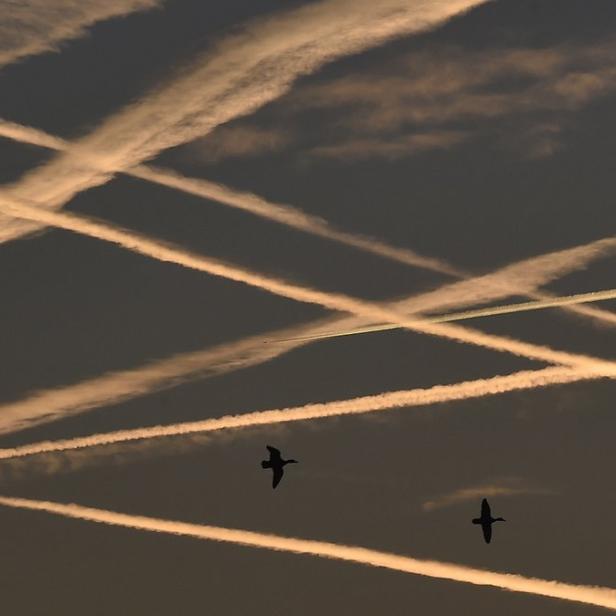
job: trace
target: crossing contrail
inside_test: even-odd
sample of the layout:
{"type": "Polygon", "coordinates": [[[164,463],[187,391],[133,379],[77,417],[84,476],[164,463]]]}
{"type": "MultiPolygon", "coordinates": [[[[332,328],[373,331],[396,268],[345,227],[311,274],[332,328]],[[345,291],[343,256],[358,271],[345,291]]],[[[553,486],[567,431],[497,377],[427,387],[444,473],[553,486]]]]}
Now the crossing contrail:
{"type": "MultiPolygon", "coordinates": [[[[297,208],[285,204],[273,203],[254,194],[235,190],[223,185],[198,178],[187,177],[172,171],[145,165],[138,165],[123,171],[128,175],[227,205],[299,230],[414,267],[418,267],[462,279],[469,279],[472,275],[441,260],[420,255],[413,251],[393,246],[378,240],[334,228],[324,219],[308,214],[297,208]]],[[[549,300],[550,296],[545,293],[539,293],[536,289],[559,276],[584,267],[594,260],[616,253],[616,238],[605,238],[588,244],[529,259],[505,268],[495,276],[474,277],[473,304],[492,299],[484,294],[492,285],[502,292],[507,285],[511,287],[511,294],[526,295],[536,300],[549,300]]],[[[0,136],[58,151],[65,151],[71,148],[71,143],[35,128],[0,120],[0,136]]],[[[563,307],[604,324],[616,325],[616,314],[580,304],[568,304],[563,307]]],[[[82,151],[81,160],[97,166],[97,158],[82,151]]],[[[459,292],[466,288],[461,284],[459,292]]]]}
{"type": "MultiPolygon", "coordinates": [[[[510,304],[487,308],[433,316],[423,316],[422,320],[431,323],[446,323],[499,315],[504,315],[537,310],[610,300],[616,298],[616,289],[605,290],[558,297],[515,304],[510,304]]],[[[351,330],[339,331],[301,337],[292,338],[289,340],[308,340],[325,339],[401,329],[401,326],[394,324],[382,324],[351,330]]]]}
{"type": "Polygon", "coordinates": [[[604,587],[578,585],[480,569],[445,562],[420,559],[365,548],[229,528],[195,524],[133,515],[78,505],[0,496],[0,506],[43,512],[79,520],[149,532],[177,535],[203,540],[227,543],[268,550],[313,556],[392,570],[415,575],[507,590],[603,607],[612,610],[616,609],[616,590],[604,587]]]}
{"type": "Polygon", "coordinates": [[[407,407],[424,406],[453,401],[470,399],[547,386],[601,378],[601,374],[573,368],[550,367],[533,371],[522,371],[508,375],[470,381],[449,385],[438,385],[428,388],[389,392],[375,395],[323,403],[315,403],[297,407],[260,411],[197,421],[117,431],[54,441],[47,441],[10,448],[0,449],[0,461],[47,453],[67,451],[141,440],[245,428],[267,425],[319,419],[338,416],[371,413],[407,407]]]}
{"type": "Polygon", "coordinates": [[[39,222],[109,242],[134,252],[165,262],[169,262],[260,289],[276,295],[297,301],[321,306],[326,309],[349,313],[369,320],[394,323],[413,331],[442,337],[461,343],[465,343],[550,363],[579,367],[605,375],[614,373],[616,364],[595,358],[554,350],[547,347],[472,330],[449,324],[432,323],[419,319],[409,319],[406,315],[381,305],[342,294],[326,292],[241,268],[206,256],[193,253],[116,226],[73,214],[39,208],[4,194],[0,194],[0,209],[13,217],[39,222]]]}
{"type": "MultiPolygon", "coordinates": [[[[116,174],[154,157],[164,150],[206,135],[218,126],[238,117],[249,114],[285,94],[299,77],[312,73],[328,62],[378,46],[396,38],[431,29],[472,8],[483,4],[486,0],[382,0],[321,0],[247,23],[244,28],[219,40],[210,51],[195,61],[191,69],[106,120],[90,134],[77,141],[71,149],[26,175],[10,189],[14,196],[50,209],[58,209],[80,192],[106,183],[116,174]],[[98,161],[95,166],[88,162],[94,155],[98,161]]],[[[9,241],[41,228],[40,222],[13,219],[0,216],[0,241],[9,241]]]]}
{"type": "MultiPolygon", "coordinates": [[[[458,275],[457,271],[438,260],[420,255],[410,250],[389,245],[379,240],[337,229],[323,219],[286,204],[274,203],[251,193],[234,190],[224,185],[199,178],[191,178],[173,171],[151,166],[139,165],[123,170],[123,174],[226,205],[286,226],[355,248],[403,264],[454,276],[458,275]]],[[[70,151],[71,146],[70,142],[37,129],[5,121],[0,119],[0,136],[56,151],[70,151]]],[[[96,156],[90,156],[90,162],[94,167],[97,163],[96,156]]],[[[82,161],[88,160],[87,154],[83,153],[82,161]]]]}
{"type": "MultiPolygon", "coordinates": [[[[20,430],[99,407],[150,394],[193,379],[211,377],[261,364],[336,331],[356,331],[366,319],[355,317],[331,317],[326,319],[296,325],[195,351],[178,354],[123,371],[113,371],[73,384],[32,393],[20,400],[0,405],[0,434],[20,430]]],[[[520,293],[533,294],[534,287],[582,266],[583,262],[602,255],[610,248],[611,240],[600,240],[593,243],[527,259],[479,277],[447,284],[438,289],[391,302],[388,307],[408,315],[416,315],[446,307],[456,308],[497,299],[510,294],[518,287],[520,293]]]]}

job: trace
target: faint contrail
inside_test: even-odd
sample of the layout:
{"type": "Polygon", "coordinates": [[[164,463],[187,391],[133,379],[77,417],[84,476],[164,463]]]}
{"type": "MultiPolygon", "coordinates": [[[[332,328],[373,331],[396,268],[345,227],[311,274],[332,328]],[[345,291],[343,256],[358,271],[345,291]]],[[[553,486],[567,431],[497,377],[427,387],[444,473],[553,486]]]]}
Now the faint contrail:
{"type": "MultiPolygon", "coordinates": [[[[446,323],[499,315],[505,315],[529,311],[533,311],[556,307],[560,307],[584,303],[589,303],[616,299],[616,289],[578,294],[528,302],[512,304],[440,315],[422,317],[423,321],[431,323],[446,323]]],[[[308,340],[325,339],[401,329],[401,326],[394,324],[380,324],[357,329],[329,332],[308,336],[292,338],[291,340],[308,340]]]]}
{"type": "Polygon", "coordinates": [[[568,365],[595,371],[603,375],[612,374],[616,364],[594,358],[554,350],[550,348],[448,324],[429,323],[420,319],[410,319],[403,314],[374,303],[337,293],[330,293],[271,277],[177,248],[121,228],[73,214],[40,209],[0,193],[0,209],[12,217],[35,221],[110,242],[132,251],[161,260],[258,288],[276,295],[305,303],[319,305],[327,309],[349,313],[372,320],[395,323],[413,331],[439,336],[453,340],[551,363],[568,365]]]}
{"type": "Polygon", "coordinates": [[[139,440],[217,431],[310,420],[346,415],[364,414],[406,407],[423,406],[451,401],[462,400],[558,384],[564,384],[584,380],[602,378],[600,374],[573,368],[552,367],[533,371],[521,371],[513,374],[446,385],[438,385],[425,389],[406,390],[325,403],[314,403],[299,407],[267,410],[198,421],[125,430],[55,441],[47,441],[10,448],[0,449],[0,459],[11,459],[46,453],[65,451],[139,440]]]}
{"type": "MultiPolygon", "coordinates": [[[[251,113],[287,92],[298,77],[314,72],[328,62],[383,44],[394,38],[430,29],[465,11],[484,3],[486,0],[356,0],[328,0],[312,3],[251,22],[241,31],[220,40],[211,51],[195,62],[191,70],[108,119],[91,134],[78,141],[71,150],[26,175],[10,189],[15,196],[51,209],[59,209],[79,192],[107,183],[117,172],[123,171],[155,156],[164,150],[205,135],[218,126],[235,118],[251,113]],[[87,160],[96,155],[98,165],[92,166],[87,160]]],[[[40,228],[40,224],[3,218],[0,222],[0,242],[13,239],[40,228]]]]}
{"type": "Polygon", "coordinates": [[[423,502],[421,507],[425,511],[432,511],[465,502],[474,501],[483,497],[498,496],[529,495],[527,494],[544,495],[553,495],[554,491],[523,485],[517,480],[505,479],[505,480],[458,489],[454,491],[423,502]]]}
{"type": "Polygon", "coordinates": [[[604,587],[576,585],[507,573],[500,573],[444,562],[420,559],[354,546],[339,545],[334,543],[288,537],[243,530],[194,524],[133,515],[77,505],[0,496],[0,504],[9,507],[49,513],[75,519],[144,531],[177,535],[218,542],[237,544],[249,547],[307,555],[388,569],[405,573],[483,586],[488,586],[510,591],[554,598],[612,609],[616,609],[616,590],[604,587]]]}
{"type": "Polygon", "coordinates": [[[152,8],[160,4],[158,0],[90,0],[81,0],[74,2],[47,0],[20,0],[19,4],[12,0],[0,0],[0,13],[2,17],[0,24],[0,69],[5,65],[13,63],[26,57],[56,50],[66,41],[84,36],[88,28],[98,22],[152,8]]]}

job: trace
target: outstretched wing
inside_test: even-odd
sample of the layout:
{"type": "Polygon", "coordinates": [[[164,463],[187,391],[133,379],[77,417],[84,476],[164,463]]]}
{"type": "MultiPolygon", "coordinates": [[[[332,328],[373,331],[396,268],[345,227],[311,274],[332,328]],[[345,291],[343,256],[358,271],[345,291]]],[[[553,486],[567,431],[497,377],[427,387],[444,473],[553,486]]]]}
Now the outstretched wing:
{"type": "Polygon", "coordinates": [[[284,472],[282,467],[277,467],[273,468],[273,480],[272,485],[273,489],[275,489],[281,480],[283,476],[284,472]]]}
{"type": "Polygon", "coordinates": [[[281,459],[281,454],[279,450],[274,447],[267,445],[266,447],[268,450],[270,454],[270,460],[274,462],[282,460],[281,459]]]}
{"type": "Polygon", "coordinates": [[[489,505],[487,499],[484,498],[482,501],[481,512],[481,517],[485,519],[487,519],[491,518],[491,510],[489,505]]]}
{"type": "Polygon", "coordinates": [[[489,523],[485,523],[487,524],[482,524],[482,529],[484,538],[486,543],[489,544],[491,540],[492,532],[492,525],[489,523]]]}

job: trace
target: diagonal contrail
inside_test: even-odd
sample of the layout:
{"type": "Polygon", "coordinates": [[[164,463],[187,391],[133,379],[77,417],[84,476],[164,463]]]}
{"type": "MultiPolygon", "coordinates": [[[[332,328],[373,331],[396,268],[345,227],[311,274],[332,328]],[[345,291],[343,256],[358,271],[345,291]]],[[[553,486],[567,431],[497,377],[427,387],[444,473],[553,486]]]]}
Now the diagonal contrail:
{"type": "Polygon", "coordinates": [[[426,560],[354,546],[261,533],[257,532],[138,516],[78,505],[0,496],[0,505],[34,511],[44,512],[74,519],[150,532],[169,534],[204,540],[235,544],[262,549],[313,556],[397,571],[410,574],[542,596],[603,607],[612,610],[616,609],[616,590],[604,587],[578,585],[527,577],[515,574],[494,572],[440,561],[426,560]]]}
{"type": "Polygon", "coordinates": [[[45,210],[0,194],[0,210],[13,217],[39,222],[109,242],[137,253],[254,287],[276,295],[297,301],[321,306],[326,309],[349,313],[369,320],[394,323],[412,331],[439,336],[452,340],[551,363],[578,367],[597,372],[603,375],[612,373],[616,364],[595,358],[558,351],[546,347],[447,324],[430,323],[420,319],[410,319],[402,313],[374,303],[337,293],[330,293],[303,286],[238,267],[201,255],[189,252],[121,228],[69,213],[45,210]]]}
{"type": "Polygon", "coordinates": [[[551,367],[533,371],[522,371],[508,375],[463,382],[451,385],[438,385],[428,388],[389,392],[375,395],[324,403],[314,403],[300,407],[277,409],[234,415],[229,415],[218,418],[118,431],[55,441],[47,441],[10,448],[0,449],[0,461],[47,453],[66,451],[141,440],[219,431],[325,418],[338,416],[370,413],[408,407],[424,406],[446,402],[476,398],[547,386],[601,378],[601,374],[574,368],[551,367]]]}
{"type": "MultiPolygon", "coordinates": [[[[71,385],[33,393],[21,400],[0,405],[0,434],[27,428],[42,423],[50,422],[68,415],[152,393],[192,379],[214,376],[258,365],[276,358],[333,331],[357,329],[366,323],[366,319],[355,317],[332,317],[285,328],[200,350],[179,354],[132,369],[108,373],[71,385]]],[[[535,287],[546,283],[603,254],[611,245],[611,240],[600,240],[591,244],[530,258],[476,278],[445,285],[436,290],[409,297],[387,304],[391,308],[407,315],[417,315],[430,311],[461,307],[495,300],[515,292],[532,294],[535,287]]]]}
{"type": "MultiPolygon", "coordinates": [[[[238,191],[217,183],[198,178],[190,178],[173,171],[151,166],[138,165],[122,172],[133,177],[226,205],[292,228],[355,248],[359,250],[414,267],[419,267],[440,273],[455,276],[459,275],[455,269],[436,259],[420,255],[408,249],[392,246],[379,240],[337,229],[323,219],[286,204],[274,203],[251,193],[238,191]]],[[[0,136],[60,152],[70,151],[71,146],[70,142],[34,128],[17,124],[0,119],[0,136]]],[[[89,161],[95,168],[97,164],[96,155],[92,155],[89,161]]],[[[88,160],[87,156],[84,152],[82,160],[88,160]]]]}
{"type": "MultiPolygon", "coordinates": [[[[299,77],[312,73],[328,62],[380,45],[396,38],[436,27],[451,18],[481,4],[486,0],[356,0],[323,0],[249,23],[244,29],[219,41],[211,52],[197,60],[191,70],[108,119],[91,134],[79,140],[71,150],[26,175],[11,189],[14,196],[53,209],[58,209],[80,192],[106,183],[116,174],[153,157],[166,149],[205,135],[221,124],[250,113],[286,93],[299,77]],[[97,166],[87,163],[88,158],[96,155],[97,166]]],[[[3,218],[0,222],[0,241],[8,241],[40,228],[40,224],[3,218]]]]}
{"type": "MultiPolygon", "coordinates": [[[[334,228],[326,220],[306,213],[290,205],[271,202],[251,193],[237,191],[226,186],[202,179],[186,177],[172,171],[144,165],[139,165],[124,171],[128,175],[227,205],[299,230],[340,243],[404,264],[425,269],[463,279],[472,275],[441,260],[420,255],[410,250],[389,245],[379,240],[351,233],[334,228]]],[[[551,296],[535,290],[558,276],[584,267],[593,260],[604,257],[616,252],[616,238],[605,238],[595,242],[530,259],[505,269],[497,281],[493,275],[475,278],[484,287],[495,286],[502,294],[504,285],[511,284],[511,294],[525,294],[539,301],[549,301],[551,296]],[[523,278],[518,272],[523,269],[523,278]]],[[[0,136],[58,151],[65,151],[71,148],[71,143],[38,129],[0,120],[0,136]]],[[[616,314],[588,306],[570,305],[565,308],[605,324],[616,325],[616,314]]],[[[474,303],[491,299],[475,295],[474,303]]],[[[96,166],[97,162],[95,156],[91,156],[91,164],[96,166]]],[[[87,158],[85,152],[81,160],[87,158]]]]}
{"type": "MultiPolygon", "coordinates": [[[[493,316],[514,314],[522,312],[534,311],[557,307],[572,306],[572,305],[616,299],[616,289],[577,294],[515,304],[510,304],[447,314],[432,316],[423,316],[421,320],[431,323],[448,323],[493,316]]],[[[321,334],[294,338],[294,340],[311,340],[326,339],[395,330],[402,328],[395,324],[380,324],[357,329],[325,332],[321,334]]]]}

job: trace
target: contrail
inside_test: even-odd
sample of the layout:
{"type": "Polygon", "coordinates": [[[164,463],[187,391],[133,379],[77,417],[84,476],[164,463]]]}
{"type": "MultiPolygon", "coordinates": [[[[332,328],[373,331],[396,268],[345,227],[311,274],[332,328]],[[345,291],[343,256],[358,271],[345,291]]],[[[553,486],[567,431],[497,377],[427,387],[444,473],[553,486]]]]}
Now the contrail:
{"type": "Polygon", "coordinates": [[[99,0],[80,0],[76,2],[45,0],[20,0],[19,4],[12,0],[0,0],[0,13],[3,17],[0,23],[0,69],[5,65],[13,63],[26,57],[56,50],[65,42],[86,35],[88,27],[98,22],[153,8],[159,5],[159,0],[107,0],[103,3],[99,0]]]}
{"type": "MultiPolygon", "coordinates": [[[[409,250],[391,246],[381,241],[335,229],[325,220],[308,214],[292,206],[271,202],[251,193],[237,191],[226,186],[205,180],[183,176],[171,171],[144,165],[139,165],[124,171],[128,175],[227,205],[266,219],[408,265],[418,267],[463,279],[468,278],[471,274],[437,259],[426,257],[409,250]]],[[[616,238],[606,238],[588,244],[533,258],[511,266],[496,274],[475,278],[477,283],[472,291],[474,303],[480,303],[494,298],[477,295],[479,285],[488,288],[492,285],[502,292],[505,285],[511,286],[511,294],[526,294],[537,300],[549,300],[550,296],[544,293],[538,293],[536,289],[558,276],[584,267],[590,262],[616,251],[616,238]]],[[[0,120],[0,136],[58,151],[69,150],[71,146],[69,142],[34,128],[0,120]]],[[[610,312],[573,304],[567,307],[573,311],[606,324],[616,325],[616,315],[610,312]]],[[[92,156],[90,162],[96,166],[96,159],[92,156]]]]}
{"type": "Polygon", "coordinates": [[[431,387],[391,392],[325,403],[314,403],[303,406],[254,412],[198,421],[117,431],[54,441],[47,441],[10,448],[0,449],[0,461],[47,453],[87,448],[139,440],[252,427],[341,416],[362,414],[476,398],[515,391],[601,378],[601,374],[573,368],[550,367],[533,371],[522,371],[508,375],[470,381],[449,385],[438,385],[431,387]]]}
{"type": "MultiPolygon", "coordinates": [[[[431,323],[441,323],[454,322],[491,316],[512,314],[521,312],[541,310],[549,308],[558,307],[616,299],[616,289],[592,292],[552,298],[547,300],[541,300],[466,311],[434,316],[424,316],[421,320],[431,323]]],[[[395,324],[382,324],[351,330],[328,332],[316,335],[292,338],[291,340],[308,340],[325,339],[400,329],[402,327],[395,324]]]]}
{"type": "MultiPolygon", "coordinates": [[[[261,364],[309,343],[336,330],[355,330],[367,320],[357,317],[331,317],[289,327],[196,351],[179,354],[132,369],[108,373],[75,384],[34,393],[21,400],[0,405],[0,434],[19,430],[105,405],[113,404],[168,388],[191,379],[211,377],[261,364]]],[[[517,286],[521,292],[531,294],[534,287],[581,265],[583,259],[596,258],[610,247],[611,240],[600,240],[591,244],[531,258],[476,278],[445,285],[439,289],[388,303],[389,307],[405,314],[417,314],[445,307],[454,308],[497,299],[515,292],[517,286]]]]}
{"type": "Polygon", "coordinates": [[[478,500],[483,497],[498,496],[529,495],[527,494],[544,495],[551,495],[555,492],[545,489],[521,485],[519,481],[505,480],[501,480],[493,483],[481,484],[470,487],[462,488],[426,501],[422,503],[422,509],[427,512],[432,511],[465,502],[478,500]]]}
{"type": "MultiPolygon", "coordinates": [[[[0,406],[0,433],[24,428],[56,419],[58,415],[76,412],[155,391],[191,377],[213,375],[266,361],[300,345],[277,343],[276,350],[255,348],[264,341],[255,336],[246,340],[212,349],[179,355],[132,370],[107,374],[75,385],[35,394],[24,400],[0,406]]],[[[616,247],[616,238],[606,238],[588,244],[535,257],[505,267],[493,273],[457,283],[447,285],[437,290],[396,303],[400,310],[415,313],[436,308],[461,306],[493,300],[508,294],[526,294],[537,296],[535,289],[560,276],[585,266],[591,261],[611,253],[616,247]]],[[[59,150],[67,149],[70,144],[64,140],[39,130],[0,120],[0,135],[39,146],[59,150]]],[[[332,326],[356,326],[365,319],[339,318],[332,321],[329,329],[324,324],[304,325],[262,336],[266,340],[296,338],[303,329],[302,338],[307,340],[329,334],[332,326]]],[[[461,277],[452,266],[441,266],[439,261],[427,259],[415,264],[437,271],[448,268],[461,277]]],[[[616,321],[616,315],[603,311],[597,311],[590,315],[603,321],[616,321]]],[[[230,193],[230,199],[242,199],[245,195],[220,186],[223,194],[230,193]]],[[[141,173],[144,179],[168,178],[158,169],[151,178],[148,173],[141,173]]],[[[184,186],[180,177],[180,185],[162,180],[167,185],[178,188],[184,186]]],[[[252,195],[247,195],[248,203],[261,198],[252,195]]],[[[298,218],[305,216],[303,212],[297,211],[298,218]]],[[[189,184],[200,181],[188,178],[189,184]]],[[[215,191],[207,197],[216,198],[215,191]]],[[[143,166],[134,169],[149,169],[143,166]]]]}
{"type": "MultiPolygon", "coordinates": [[[[410,250],[392,246],[375,239],[335,229],[326,220],[306,213],[299,209],[289,205],[271,202],[254,194],[235,190],[221,184],[197,178],[186,177],[173,171],[151,166],[138,165],[124,171],[123,174],[130,176],[229,206],[286,226],[352,247],[375,255],[414,267],[418,267],[453,276],[458,276],[457,270],[436,259],[422,256],[410,250]]],[[[0,119],[0,136],[56,151],[70,151],[71,143],[34,128],[17,124],[0,119]]],[[[91,163],[96,167],[96,156],[91,156],[91,163]]]]}
{"type": "Polygon", "coordinates": [[[616,606],[616,591],[607,587],[577,585],[479,569],[445,562],[419,559],[360,547],[260,533],[252,531],[194,524],[126,514],[78,505],[0,496],[0,504],[9,507],[44,512],[74,519],[150,532],[169,534],[204,540],[235,544],[256,548],[314,556],[392,570],[410,574],[496,588],[598,606],[614,610],[616,606]]]}
{"type": "Polygon", "coordinates": [[[329,293],[244,269],[214,259],[188,252],[110,224],[106,224],[78,215],[41,209],[0,194],[0,208],[12,217],[35,221],[113,243],[127,249],[165,262],[169,262],[264,290],[279,296],[305,303],[319,305],[327,309],[349,313],[372,320],[391,322],[413,331],[439,336],[453,340],[551,363],[568,365],[598,372],[603,375],[614,374],[616,364],[590,357],[568,353],[533,344],[448,324],[429,323],[420,319],[410,319],[401,313],[373,303],[337,293],[329,293]]]}
{"type": "MultiPolygon", "coordinates": [[[[251,113],[286,93],[299,77],[312,73],[328,62],[383,44],[398,37],[434,28],[457,15],[481,4],[487,0],[344,0],[327,0],[310,4],[249,23],[243,30],[220,40],[211,51],[197,60],[191,70],[110,118],[91,134],[79,140],[71,150],[26,175],[10,189],[15,197],[52,209],[59,209],[79,192],[104,184],[116,174],[155,156],[164,150],[206,135],[218,126],[235,118],[251,113]],[[97,163],[94,167],[87,160],[96,155],[97,163]]],[[[0,241],[8,241],[41,228],[39,224],[3,218],[0,222],[0,241]]]]}

